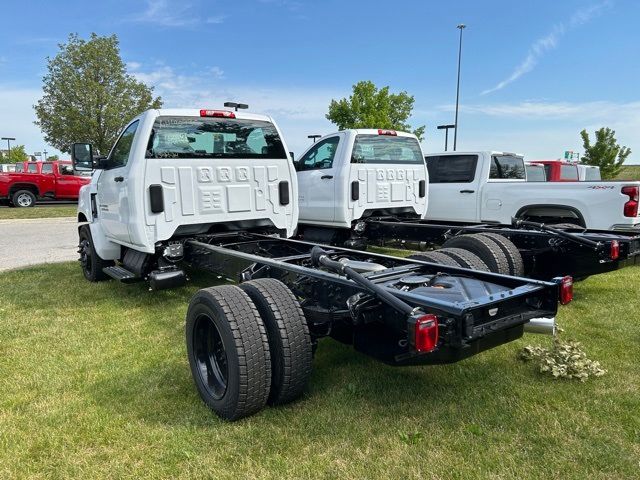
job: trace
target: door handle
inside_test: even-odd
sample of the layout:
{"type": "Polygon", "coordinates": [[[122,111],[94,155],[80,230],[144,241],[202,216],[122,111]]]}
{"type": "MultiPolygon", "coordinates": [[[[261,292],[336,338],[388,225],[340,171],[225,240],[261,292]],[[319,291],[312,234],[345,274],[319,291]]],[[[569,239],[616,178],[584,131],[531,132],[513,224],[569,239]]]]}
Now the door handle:
{"type": "Polygon", "coordinates": [[[320,179],[333,179],[333,175],[324,175],[320,177],[322,178],[320,179]]]}
{"type": "Polygon", "coordinates": [[[120,176],[118,176],[114,178],[114,181],[117,182],[122,182],[124,181],[124,177],[120,176]]]}
{"type": "Polygon", "coordinates": [[[475,193],[475,190],[465,189],[461,190],[460,189],[460,193],[475,193]]]}

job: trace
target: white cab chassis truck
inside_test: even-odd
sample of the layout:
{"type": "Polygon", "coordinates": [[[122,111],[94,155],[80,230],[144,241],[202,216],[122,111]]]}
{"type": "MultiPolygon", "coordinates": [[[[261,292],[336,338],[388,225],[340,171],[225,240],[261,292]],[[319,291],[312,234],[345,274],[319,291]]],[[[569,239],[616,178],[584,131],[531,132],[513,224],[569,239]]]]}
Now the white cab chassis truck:
{"type": "MultiPolygon", "coordinates": [[[[313,243],[290,239],[298,219],[298,187],[294,168],[277,125],[267,116],[223,110],[197,110],[149,110],[127,124],[107,157],[94,160],[91,144],[73,144],[72,155],[75,171],[93,171],[91,184],[81,190],[78,215],[80,265],[85,276],[90,282],[113,278],[122,282],[147,281],[153,290],[182,285],[186,280],[185,268],[205,270],[239,283],[200,289],[190,301],[186,321],[186,344],[190,368],[199,396],[218,416],[231,421],[257,412],[267,404],[283,404],[301,396],[309,378],[313,353],[319,337],[329,336],[390,365],[418,365],[454,362],[521,337],[525,327],[552,333],[553,321],[535,319],[555,316],[559,296],[567,289],[556,284],[334,247],[322,249],[313,243]]],[[[394,204],[396,196],[411,197],[423,207],[414,212],[419,215],[424,211],[420,183],[426,177],[412,164],[400,168],[390,167],[380,174],[380,189],[389,191],[378,196],[380,209],[394,204]],[[403,185],[399,193],[394,186],[397,181],[403,185]]],[[[356,171],[344,180],[347,189],[357,179],[365,182],[369,174],[356,171]]]]}
{"type": "Polygon", "coordinates": [[[640,246],[637,186],[633,183],[602,183],[604,191],[582,182],[567,189],[563,183],[527,183],[523,156],[502,152],[451,152],[428,156],[426,166],[417,140],[414,135],[390,130],[346,130],[326,135],[309,147],[295,163],[299,186],[299,237],[308,241],[359,248],[372,244],[431,251],[412,256],[417,259],[513,275],[572,283],[569,277],[582,278],[640,262],[640,246]],[[625,224],[627,229],[617,232],[588,230],[571,222],[608,216],[612,226],[625,224]],[[574,207],[584,206],[590,198],[596,199],[590,214],[574,213],[574,207]],[[559,225],[544,225],[540,220],[566,221],[559,225]],[[489,215],[491,221],[483,221],[489,215]]]}

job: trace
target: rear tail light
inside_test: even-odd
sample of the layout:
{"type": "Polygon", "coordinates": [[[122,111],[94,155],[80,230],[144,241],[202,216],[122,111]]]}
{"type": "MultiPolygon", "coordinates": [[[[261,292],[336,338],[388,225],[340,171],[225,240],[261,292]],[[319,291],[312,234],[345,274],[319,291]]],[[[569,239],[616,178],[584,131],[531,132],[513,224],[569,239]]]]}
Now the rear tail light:
{"type": "Polygon", "coordinates": [[[425,353],[432,352],[436,348],[438,341],[438,320],[436,315],[430,314],[424,314],[426,315],[421,315],[412,320],[416,322],[413,325],[412,339],[415,350],[421,353],[425,353]]]}
{"type": "Polygon", "coordinates": [[[228,118],[235,119],[236,117],[235,113],[230,111],[222,110],[214,110],[200,109],[200,117],[213,117],[228,118]]]}
{"type": "Polygon", "coordinates": [[[620,246],[618,241],[614,239],[611,243],[610,248],[610,259],[612,260],[616,260],[619,258],[620,250],[620,246]]]}
{"type": "Polygon", "coordinates": [[[624,217],[634,217],[638,216],[638,210],[640,199],[640,187],[636,186],[626,186],[621,188],[621,193],[628,196],[629,200],[625,203],[624,208],[624,217]]]}
{"type": "Polygon", "coordinates": [[[573,278],[570,276],[566,276],[562,277],[557,277],[553,280],[560,285],[559,298],[560,303],[563,305],[570,303],[573,299],[573,278]]]}
{"type": "Polygon", "coordinates": [[[387,129],[378,129],[378,135],[384,135],[393,136],[397,136],[397,132],[395,130],[387,129]]]}

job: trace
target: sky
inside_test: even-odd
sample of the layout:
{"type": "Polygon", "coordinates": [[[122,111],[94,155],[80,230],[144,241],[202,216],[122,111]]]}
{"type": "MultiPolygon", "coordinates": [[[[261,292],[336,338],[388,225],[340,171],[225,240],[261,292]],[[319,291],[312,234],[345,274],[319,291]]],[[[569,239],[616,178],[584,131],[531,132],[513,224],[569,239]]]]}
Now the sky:
{"type": "Polygon", "coordinates": [[[565,150],[583,151],[579,132],[607,126],[615,129],[619,142],[633,150],[627,163],[640,163],[640,2],[629,0],[452,1],[244,0],[32,1],[3,0],[3,26],[0,30],[0,137],[12,136],[31,153],[44,150],[55,154],[35,125],[34,103],[42,96],[42,78],[46,71],[46,57],[53,57],[71,32],[87,38],[92,31],[100,35],[117,34],[128,72],[154,88],[166,107],[217,108],[227,100],[248,103],[252,112],[271,114],[279,124],[290,150],[300,154],[309,144],[308,134],[328,134],[336,129],[325,117],[330,101],[350,95],[352,84],[367,79],[394,92],[406,91],[416,98],[411,125],[427,127],[423,148],[430,153],[444,148],[444,133],[435,126],[454,122],[459,24],[467,24],[463,32],[458,150],[501,150],[522,153],[529,159],[560,158],[565,150]]]}

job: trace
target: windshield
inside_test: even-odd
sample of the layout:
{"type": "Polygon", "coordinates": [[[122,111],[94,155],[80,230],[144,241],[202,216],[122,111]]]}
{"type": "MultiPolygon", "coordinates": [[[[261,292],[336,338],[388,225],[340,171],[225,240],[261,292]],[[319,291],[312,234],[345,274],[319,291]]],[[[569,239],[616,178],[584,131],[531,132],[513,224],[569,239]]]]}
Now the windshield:
{"type": "Polygon", "coordinates": [[[287,157],[283,144],[274,125],[266,121],[240,119],[164,116],[156,119],[147,147],[146,158],[225,158],[286,159],[287,157]]]}
{"type": "Polygon", "coordinates": [[[600,170],[596,168],[592,167],[586,167],[585,172],[585,181],[597,181],[601,180],[600,170]]]}
{"type": "Polygon", "coordinates": [[[578,173],[578,169],[576,165],[560,165],[560,179],[563,180],[578,181],[579,178],[578,173]]]}
{"type": "Polygon", "coordinates": [[[353,149],[351,163],[392,164],[422,164],[424,161],[418,141],[412,137],[408,137],[381,135],[357,135],[353,149]]]}
{"type": "Polygon", "coordinates": [[[546,177],[544,167],[541,165],[527,165],[526,167],[527,181],[534,182],[542,182],[546,181],[546,177]]]}

